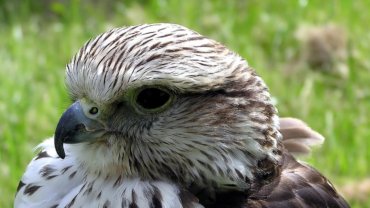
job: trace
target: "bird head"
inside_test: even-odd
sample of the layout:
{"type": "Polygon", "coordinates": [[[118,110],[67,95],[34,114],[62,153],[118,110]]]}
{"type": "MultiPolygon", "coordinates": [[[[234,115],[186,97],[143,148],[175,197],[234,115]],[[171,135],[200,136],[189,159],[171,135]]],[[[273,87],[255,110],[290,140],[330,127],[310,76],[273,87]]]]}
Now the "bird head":
{"type": "Polygon", "coordinates": [[[232,188],[247,189],[252,181],[269,173],[277,166],[281,154],[280,147],[280,135],[278,131],[278,118],[267,88],[261,78],[250,68],[245,60],[219,43],[203,36],[182,26],[171,24],[149,24],[113,29],[88,41],[71,60],[66,69],[66,86],[74,103],[64,112],[57,126],[55,134],[55,148],[61,158],[72,156],[89,172],[99,174],[103,172],[114,175],[176,181],[187,186],[195,183],[201,186],[231,187],[232,188]]]}

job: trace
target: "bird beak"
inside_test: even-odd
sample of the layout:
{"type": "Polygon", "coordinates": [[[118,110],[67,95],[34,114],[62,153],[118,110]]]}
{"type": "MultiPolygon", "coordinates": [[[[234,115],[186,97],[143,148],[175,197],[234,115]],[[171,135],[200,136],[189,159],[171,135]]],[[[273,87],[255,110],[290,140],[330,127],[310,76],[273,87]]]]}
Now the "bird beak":
{"type": "Polygon", "coordinates": [[[96,120],[91,119],[86,116],[79,101],[76,101],[65,111],[60,119],[56,128],[54,139],[54,143],[56,151],[60,158],[65,159],[65,153],[63,145],[65,143],[71,144],[85,142],[90,142],[100,138],[105,134],[104,125],[96,120]]]}

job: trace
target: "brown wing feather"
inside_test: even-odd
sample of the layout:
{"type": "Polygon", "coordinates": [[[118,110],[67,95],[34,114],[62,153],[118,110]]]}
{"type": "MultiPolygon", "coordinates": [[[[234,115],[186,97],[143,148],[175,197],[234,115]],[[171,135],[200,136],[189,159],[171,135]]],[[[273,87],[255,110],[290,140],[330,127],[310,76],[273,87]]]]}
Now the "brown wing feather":
{"type": "Polygon", "coordinates": [[[307,165],[297,162],[291,154],[298,155],[306,154],[310,152],[312,147],[323,143],[324,137],[320,134],[312,129],[305,123],[301,120],[294,118],[285,117],[280,119],[280,131],[283,136],[282,143],[285,149],[288,153],[284,154],[281,169],[281,175],[254,193],[248,196],[247,194],[239,192],[222,192],[217,194],[214,201],[210,203],[205,203],[200,196],[201,202],[206,208],[295,208],[308,207],[319,208],[323,207],[344,208],[349,207],[345,200],[338,194],[331,183],[315,169],[307,165]]]}
{"type": "Polygon", "coordinates": [[[338,194],[332,184],[323,176],[313,168],[307,165],[304,165],[298,162],[289,154],[285,154],[283,162],[281,175],[273,182],[263,187],[255,194],[251,195],[248,199],[245,207],[254,208],[264,207],[265,208],[275,208],[298,207],[315,207],[319,208],[323,207],[338,208],[345,208],[349,207],[345,200],[338,194]]]}
{"type": "Polygon", "coordinates": [[[214,203],[204,203],[200,201],[206,208],[349,208],[349,206],[345,200],[339,195],[331,183],[315,169],[307,165],[297,162],[291,154],[287,153],[283,155],[281,170],[281,174],[267,184],[249,194],[240,192],[222,192],[217,194],[214,203]]]}

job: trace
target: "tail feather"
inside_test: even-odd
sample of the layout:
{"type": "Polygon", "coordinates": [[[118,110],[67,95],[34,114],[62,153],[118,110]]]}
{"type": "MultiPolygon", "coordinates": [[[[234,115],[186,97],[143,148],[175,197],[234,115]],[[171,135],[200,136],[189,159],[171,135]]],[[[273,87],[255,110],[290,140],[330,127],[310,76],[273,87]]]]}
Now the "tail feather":
{"type": "Polygon", "coordinates": [[[285,148],[291,153],[295,155],[305,155],[311,153],[312,147],[320,145],[324,142],[325,138],[319,133],[312,129],[305,123],[301,120],[295,118],[285,117],[280,119],[280,131],[283,137],[282,141],[285,148]]]}

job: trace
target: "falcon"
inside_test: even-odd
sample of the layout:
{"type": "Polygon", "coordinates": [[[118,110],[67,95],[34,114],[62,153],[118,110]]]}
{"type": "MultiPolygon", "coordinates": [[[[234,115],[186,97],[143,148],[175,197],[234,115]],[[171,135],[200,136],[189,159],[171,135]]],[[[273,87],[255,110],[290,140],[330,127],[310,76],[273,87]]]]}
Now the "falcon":
{"type": "Polygon", "coordinates": [[[40,152],[30,163],[19,184],[15,200],[15,207],[107,207],[154,208],[229,207],[241,208],[276,207],[349,207],[330,182],[312,167],[295,159],[291,152],[305,152],[311,146],[307,141],[322,141],[321,136],[295,120],[279,119],[266,85],[245,60],[219,43],[182,26],[173,24],[146,24],[113,29],[90,40],[78,51],[66,68],[66,85],[73,103],[62,115],[56,127],[54,138],[48,139],[39,145],[40,152]]]}

